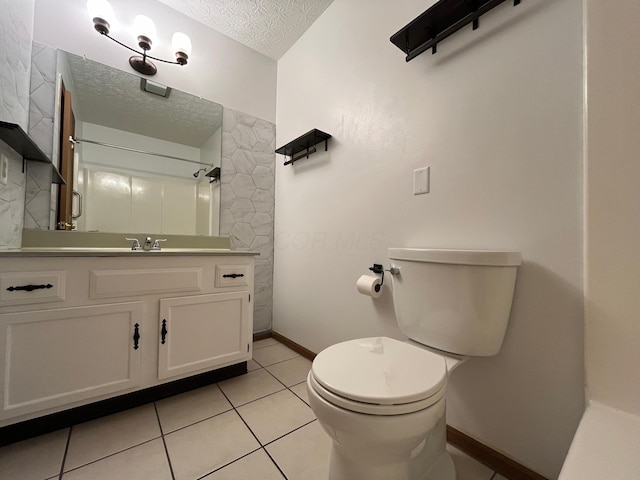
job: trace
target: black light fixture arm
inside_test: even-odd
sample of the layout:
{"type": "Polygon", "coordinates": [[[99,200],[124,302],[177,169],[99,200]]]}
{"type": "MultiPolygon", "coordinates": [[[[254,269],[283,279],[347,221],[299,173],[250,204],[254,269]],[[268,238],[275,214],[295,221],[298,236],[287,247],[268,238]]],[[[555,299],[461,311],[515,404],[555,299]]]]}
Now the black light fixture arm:
{"type": "Polygon", "coordinates": [[[172,61],[161,59],[147,54],[148,50],[149,49],[145,49],[141,52],[131,47],[111,36],[106,32],[104,33],[98,30],[101,34],[120,45],[137,54],[143,56],[143,60],[150,59],[170,64],[186,65],[186,62],[182,63],[178,61],[172,61]]]}

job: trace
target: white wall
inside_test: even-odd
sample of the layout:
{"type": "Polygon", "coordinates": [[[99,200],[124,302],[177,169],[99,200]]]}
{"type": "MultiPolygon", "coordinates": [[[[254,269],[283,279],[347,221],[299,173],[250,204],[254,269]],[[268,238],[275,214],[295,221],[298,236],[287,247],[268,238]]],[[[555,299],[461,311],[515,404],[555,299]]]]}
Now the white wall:
{"type": "MultiPolygon", "coordinates": [[[[150,52],[154,56],[167,59],[174,58],[170,47],[171,37],[175,31],[184,31],[192,39],[193,51],[187,67],[158,63],[158,72],[153,80],[190,93],[223,104],[225,108],[233,108],[273,122],[275,115],[276,62],[180,13],[155,0],[111,0],[119,25],[114,25],[111,32],[115,38],[135,47],[135,40],[129,30],[137,14],[146,14],[155,22],[159,39],[150,52]]],[[[129,51],[98,34],[95,30],[86,8],[86,0],[36,0],[34,31],[34,39],[38,42],[89,58],[122,70],[131,71],[128,63],[129,51]]]]}
{"type": "Polygon", "coordinates": [[[640,3],[635,0],[622,0],[613,8],[605,0],[586,0],[587,24],[587,114],[586,173],[587,185],[586,214],[585,289],[587,398],[640,416],[640,329],[639,314],[640,256],[637,251],[640,244],[640,191],[637,186],[640,172],[640,59],[634,46],[640,45],[640,31],[637,24],[640,17],[640,3]]]}
{"type": "Polygon", "coordinates": [[[389,293],[376,301],[356,294],[355,281],[373,262],[388,264],[387,247],[396,246],[508,249],[522,252],[524,263],[519,272],[511,320],[502,351],[496,358],[474,359],[456,371],[449,383],[448,423],[550,478],[556,478],[583,409],[582,192],[582,0],[544,0],[525,2],[515,8],[507,1],[482,18],[477,32],[468,27],[442,43],[435,57],[428,52],[406,64],[402,52],[389,42],[389,37],[429,6],[422,1],[337,0],[278,63],[277,142],[278,147],[315,126],[333,135],[329,148],[286,168],[278,155],[276,182],[276,236],[274,286],[274,330],[316,352],[335,342],[368,335],[388,335],[400,338],[389,293]],[[431,166],[431,194],[412,196],[412,170],[427,165],[431,166]]]}

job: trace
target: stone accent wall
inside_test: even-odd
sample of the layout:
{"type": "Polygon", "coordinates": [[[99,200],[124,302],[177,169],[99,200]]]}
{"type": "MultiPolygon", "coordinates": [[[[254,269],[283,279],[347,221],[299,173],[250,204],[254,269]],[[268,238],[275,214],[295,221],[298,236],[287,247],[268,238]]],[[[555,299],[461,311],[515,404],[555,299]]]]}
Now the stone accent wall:
{"type": "MultiPolygon", "coordinates": [[[[29,115],[29,135],[48,157],[57,164],[57,156],[53,151],[56,78],[56,61],[57,51],[53,48],[34,43],[32,51],[29,115]]],[[[49,230],[52,204],[51,197],[51,169],[49,165],[29,161],[27,171],[26,184],[24,228],[49,230]]]]}
{"type": "MultiPolygon", "coordinates": [[[[12,0],[0,0],[0,62],[2,69],[0,76],[0,120],[18,124],[26,131],[28,127],[29,103],[29,88],[34,8],[33,0],[16,1],[12,0]]],[[[9,176],[7,185],[0,184],[0,248],[20,247],[24,216],[25,176],[22,170],[22,157],[0,140],[0,152],[9,158],[9,176]]]]}
{"type": "Polygon", "coordinates": [[[275,124],[251,116],[225,107],[223,117],[221,181],[220,236],[229,236],[233,250],[257,251],[261,254],[256,258],[255,279],[254,332],[268,331],[272,328],[273,265],[275,186],[275,124]]]}

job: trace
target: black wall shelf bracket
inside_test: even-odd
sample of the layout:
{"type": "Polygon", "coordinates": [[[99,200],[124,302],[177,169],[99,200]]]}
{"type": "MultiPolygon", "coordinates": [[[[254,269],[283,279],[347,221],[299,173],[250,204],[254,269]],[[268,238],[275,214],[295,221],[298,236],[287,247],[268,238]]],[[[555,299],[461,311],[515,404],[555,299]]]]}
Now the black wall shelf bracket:
{"type": "Polygon", "coordinates": [[[55,166],[51,161],[33,141],[21,127],[17,124],[0,121],[0,140],[4,141],[9,146],[23,157],[23,174],[25,170],[25,162],[26,160],[50,164],[52,169],[52,183],[61,184],[65,184],[64,180],[55,166]]]}
{"type": "Polygon", "coordinates": [[[301,136],[274,151],[277,153],[289,157],[289,160],[284,163],[284,165],[289,165],[303,158],[308,158],[310,154],[317,152],[315,145],[324,141],[325,143],[325,151],[328,151],[328,140],[332,136],[317,129],[314,129],[301,136]]]}
{"type": "MultiPolygon", "coordinates": [[[[431,48],[433,54],[437,53],[437,44],[470,23],[475,31],[479,26],[479,17],[505,1],[506,0],[440,0],[392,36],[389,40],[406,54],[406,61],[408,62],[427,50],[431,48]]],[[[519,5],[522,0],[513,0],[513,6],[519,5]]]]}

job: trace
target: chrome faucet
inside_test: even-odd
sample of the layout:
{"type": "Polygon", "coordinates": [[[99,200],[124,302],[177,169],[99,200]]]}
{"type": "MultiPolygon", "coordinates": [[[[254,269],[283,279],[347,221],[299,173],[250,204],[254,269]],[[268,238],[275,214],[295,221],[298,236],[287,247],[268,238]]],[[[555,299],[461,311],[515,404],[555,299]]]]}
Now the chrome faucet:
{"type": "Polygon", "coordinates": [[[152,238],[148,236],[147,236],[142,247],[143,250],[148,251],[152,249],[152,238]]]}
{"type": "Polygon", "coordinates": [[[138,250],[142,249],[138,239],[136,238],[131,238],[125,237],[125,240],[133,242],[131,248],[131,250],[138,250]]]}
{"type": "Polygon", "coordinates": [[[164,242],[168,239],[157,239],[153,241],[151,237],[147,236],[145,239],[144,243],[141,247],[139,240],[136,238],[132,238],[124,237],[128,241],[132,241],[131,250],[161,251],[160,242],[164,242]]]}
{"type": "Polygon", "coordinates": [[[161,249],[160,242],[164,242],[168,240],[166,238],[164,239],[156,239],[153,243],[152,247],[151,248],[152,251],[160,251],[161,249]]]}

